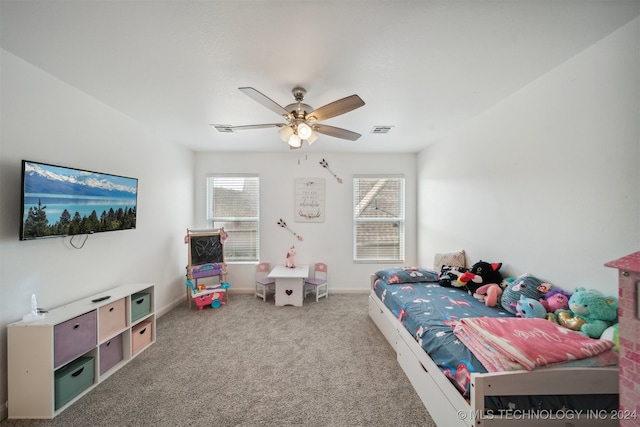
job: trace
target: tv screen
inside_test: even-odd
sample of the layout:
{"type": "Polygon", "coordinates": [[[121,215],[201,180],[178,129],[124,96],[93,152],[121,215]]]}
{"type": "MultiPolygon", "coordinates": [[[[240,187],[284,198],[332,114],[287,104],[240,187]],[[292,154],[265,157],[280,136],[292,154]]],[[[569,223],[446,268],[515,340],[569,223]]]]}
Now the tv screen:
{"type": "Polygon", "coordinates": [[[23,160],[22,165],[22,220],[20,232],[20,240],[93,233],[129,229],[135,229],[136,225],[137,197],[138,179],[23,160]]]}

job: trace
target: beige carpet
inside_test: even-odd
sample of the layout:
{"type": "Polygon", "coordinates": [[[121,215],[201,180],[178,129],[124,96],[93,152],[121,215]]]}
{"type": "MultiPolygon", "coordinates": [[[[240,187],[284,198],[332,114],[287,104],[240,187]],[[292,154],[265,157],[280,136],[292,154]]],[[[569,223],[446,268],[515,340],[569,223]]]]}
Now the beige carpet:
{"type": "Polygon", "coordinates": [[[276,307],[272,299],[265,302],[251,295],[231,295],[230,302],[219,309],[189,310],[186,302],[159,319],[157,323],[157,342],[85,396],[52,420],[3,420],[2,426],[360,426],[435,426],[396,360],[394,353],[367,314],[367,294],[332,294],[316,303],[312,297],[307,298],[303,307],[276,307]]]}

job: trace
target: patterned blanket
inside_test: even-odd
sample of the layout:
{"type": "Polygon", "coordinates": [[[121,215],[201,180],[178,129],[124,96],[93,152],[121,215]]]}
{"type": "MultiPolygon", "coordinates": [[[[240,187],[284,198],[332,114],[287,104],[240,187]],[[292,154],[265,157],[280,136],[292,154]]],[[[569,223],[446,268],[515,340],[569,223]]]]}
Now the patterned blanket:
{"type": "Polygon", "coordinates": [[[461,318],[454,328],[454,333],[474,354],[489,372],[496,372],[523,369],[532,370],[536,368],[567,362],[584,360],[590,366],[609,366],[617,364],[617,354],[610,349],[615,345],[612,341],[592,339],[545,319],[533,318],[481,318],[461,318]]]}

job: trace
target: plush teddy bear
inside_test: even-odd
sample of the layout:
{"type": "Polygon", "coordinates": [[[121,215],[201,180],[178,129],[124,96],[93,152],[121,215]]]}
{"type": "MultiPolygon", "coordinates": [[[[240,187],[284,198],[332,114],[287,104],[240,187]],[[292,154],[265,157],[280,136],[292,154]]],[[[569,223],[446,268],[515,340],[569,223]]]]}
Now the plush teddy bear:
{"type": "Polygon", "coordinates": [[[578,331],[587,336],[593,338],[599,338],[608,327],[614,324],[617,318],[618,301],[613,297],[606,297],[594,290],[587,290],[582,287],[578,287],[568,301],[569,310],[560,309],[555,312],[559,324],[573,330],[578,331]]]}
{"type": "Polygon", "coordinates": [[[566,310],[569,306],[568,303],[571,293],[560,289],[554,288],[548,292],[539,299],[540,302],[546,310],[546,319],[558,324],[557,316],[555,314],[556,311],[562,309],[566,310]]]}
{"type": "Polygon", "coordinates": [[[516,315],[523,318],[545,318],[546,314],[546,311],[542,304],[539,301],[532,298],[528,298],[521,294],[520,299],[516,304],[516,315]]]}
{"type": "Polygon", "coordinates": [[[568,309],[569,307],[568,303],[571,293],[560,289],[555,288],[546,293],[543,297],[539,299],[540,303],[542,304],[545,309],[547,313],[554,313],[560,309],[568,309]]]}
{"type": "Polygon", "coordinates": [[[462,274],[457,280],[458,284],[465,286],[468,291],[473,296],[481,286],[487,284],[491,284],[491,283],[499,285],[503,280],[503,276],[499,270],[503,263],[491,263],[480,260],[472,266],[470,270],[462,274]]]}
{"type": "Polygon", "coordinates": [[[530,274],[526,273],[513,280],[503,292],[501,299],[501,304],[503,308],[513,314],[516,314],[516,305],[522,295],[528,298],[531,298],[537,301],[547,292],[549,291],[549,285],[544,284],[541,280],[530,274]]]}
{"type": "Polygon", "coordinates": [[[296,266],[296,255],[295,246],[291,246],[289,250],[286,255],[285,266],[285,267],[290,268],[295,268],[296,266]]]}

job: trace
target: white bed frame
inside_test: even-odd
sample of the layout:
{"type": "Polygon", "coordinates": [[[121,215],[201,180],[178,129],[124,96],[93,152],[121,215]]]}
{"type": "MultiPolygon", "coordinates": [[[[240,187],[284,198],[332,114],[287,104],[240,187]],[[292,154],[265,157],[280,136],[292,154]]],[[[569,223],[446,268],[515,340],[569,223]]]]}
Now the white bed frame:
{"type": "Polygon", "coordinates": [[[411,335],[385,305],[378,298],[373,289],[373,283],[378,277],[372,273],[369,303],[369,315],[397,354],[397,360],[431,416],[438,426],[457,427],[467,427],[546,426],[570,427],[577,426],[619,426],[620,414],[615,411],[592,411],[557,413],[550,412],[528,413],[518,412],[498,414],[483,414],[485,396],[515,395],[574,394],[618,394],[618,368],[552,368],[530,371],[516,371],[500,373],[472,374],[471,387],[471,404],[468,403],[411,335]]]}

